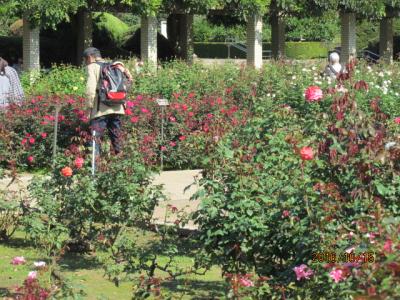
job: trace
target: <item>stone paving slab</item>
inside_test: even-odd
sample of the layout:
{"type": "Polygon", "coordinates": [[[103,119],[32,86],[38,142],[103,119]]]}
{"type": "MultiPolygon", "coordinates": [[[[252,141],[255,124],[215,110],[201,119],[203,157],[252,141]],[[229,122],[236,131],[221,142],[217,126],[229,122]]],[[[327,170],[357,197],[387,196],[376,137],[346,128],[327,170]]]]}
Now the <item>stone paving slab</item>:
{"type": "MultiPolygon", "coordinates": [[[[157,185],[161,183],[164,187],[164,192],[167,197],[167,201],[160,202],[154,211],[153,220],[155,224],[163,224],[165,221],[167,206],[170,205],[174,206],[179,210],[184,210],[187,214],[196,211],[200,201],[189,200],[194,193],[198,190],[198,186],[193,184],[196,179],[201,179],[201,170],[187,170],[185,171],[167,171],[157,175],[154,179],[153,184],[157,185]],[[189,185],[190,187],[186,189],[189,185]]],[[[170,224],[177,220],[176,214],[168,213],[169,216],[166,221],[170,224]]],[[[191,222],[184,227],[187,229],[194,229],[197,227],[191,222]]]]}

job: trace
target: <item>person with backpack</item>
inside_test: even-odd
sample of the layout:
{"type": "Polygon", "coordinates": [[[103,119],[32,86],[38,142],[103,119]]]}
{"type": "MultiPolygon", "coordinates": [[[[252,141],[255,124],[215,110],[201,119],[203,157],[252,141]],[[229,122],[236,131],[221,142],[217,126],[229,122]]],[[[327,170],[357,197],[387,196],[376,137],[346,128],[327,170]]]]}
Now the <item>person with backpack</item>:
{"type": "Polygon", "coordinates": [[[7,61],[0,57],[0,108],[3,108],[7,106],[11,103],[16,103],[21,102],[24,98],[24,93],[17,73],[15,69],[9,66],[7,61]]]}
{"type": "MultiPolygon", "coordinates": [[[[85,61],[87,74],[86,93],[88,103],[88,107],[90,111],[90,127],[93,134],[98,142],[102,140],[105,132],[107,129],[115,154],[121,153],[121,147],[120,138],[122,125],[120,116],[125,114],[124,102],[127,95],[127,84],[132,83],[132,77],[128,69],[124,67],[121,62],[116,62],[110,63],[103,60],[100,52],[97,48],[91,47],[82,52],[85,61]]],[[[95,145],[95,154],[100,155],[100,144],[97,142],[95,145]]]]}
{"type": "Polygon", "coordinates": [[[326,67],[324,71],[324,75],[333,79],[336,79],[338,75],[344,72],[344,68],[340,63],[340,57],[338,53],[336,52],[332,52],[329,56],[329,63],[326,67]]]}

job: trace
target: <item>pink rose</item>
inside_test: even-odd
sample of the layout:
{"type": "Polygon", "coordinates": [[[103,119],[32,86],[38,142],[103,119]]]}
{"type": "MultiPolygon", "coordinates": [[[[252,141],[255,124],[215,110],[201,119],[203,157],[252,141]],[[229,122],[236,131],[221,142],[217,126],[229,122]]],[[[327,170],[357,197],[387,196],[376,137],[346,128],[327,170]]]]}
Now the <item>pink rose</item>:
{"type": "Polygon", "coordinates": [[[176,142],[171,141],[169,144],[171,147],[175,147],[176,146],[176,142]]]}
{"type": "Polygon", "coordinates": [[[77,157],[74,162],[75,167],[78,169],[82,168],[84,164],[84,159],[80,157],[77,157]]]}
{"type": "Polygon", "coordinates": [[[339,269],[336,269],[332,270],[329,274],[329,275],[335,282],[336,283],[337,283],[345,279],[344,273],[343,270],[339,269]]]}
{"type": "Polygon", "coordinates": [[[35,142],[35,139],[32,137],[30,139],[29,137],[29,142],[32,146],[35,142]]]}
{"type": "Polygon", "coordinates": [[[150,112],[147,108],[141,108],[141,112],[146,114],[150,112]]]}
{"type": "Polygon", "coordinates": [[[288,210],[284,210],[282,213],[282,218],[285,218],[290,216],[290,212],[288,210]]]}
{"type": "Polygon", "coordinates": [[[43,132],[42,134],[41,132],[41,136],[44,140],[47,136],[47,133],[43,132]]]}
{"type": "Polygon", "coordinates": [[[29,281],[33,281],[33,280],[37,279],[37,273],[36,271],[32,271],[28,273],[28,279],[29,281]]]}
{"type": "Polygon", "coordinates": [[[305,97],[308,102],[313,102],[321,100],[323,97],[323,93],[321,89],[317,86],[311,86],[307,88],[305,92],[305,97]]]}
{"type": "Polygon", "coordinates": [[[27,161],[29,162],[27,163],[31,163],[30,164],[34,162],[34,157],[32,156],[28,156],[27,161]]]}
{"type": "Polygon", "coordinates": [[[186,136],[180,136],[179,139],[180,141],[184,141],[186,138],[186,136]]]}
{"type": "Polygon", "coordinates": [[[400,124],[400,117],[396,117],[394,120],[394,121],[396,124],[400,124]]]}
{"type": "Polygon", "coordinates": [[[127,101],[126,104],[127,107],[130,108],[134,107],[134,103],[131,101],[127,101]]]}
{"type": "Polygon", "coordinates": [[[26,263],[26,261],[24,257],[22,256],[17,256],[13,258],[11,262],[12,265],[21,265],[26,263]]]}
{"type": "Polygon", "coordinates": [[[27,139],[25,137],[21,142],[21,143],[23,146],[27,143],[27,139]]]}
{"type": "Polygon", "coordinates": [[[193,117],[194,115],[194,113],[193,112],[189,112],[188,115],[189,117],[193,117]]]}
{"type": "Polygon", "coordinates": [[[302,278],[309,279],[310,279],[310,276],[313,275],[313,270],[308,267],[307,265],[303,264],[301,265],[293,268],[293,269],[296,274],[297,279],[299,282],[302,278]]]}
{"type": "Polygon", "coordinates": [[[244,286],[245,287],[253,287],[254,285],[254,283],[249,279],[243,276],[241,276],[239,280],[240,285],[244,286]]]}
{"type": "Polygon", "coordinates": [[[387,239],[383,247],[383,250],[388,253],[392,253],[393,252],[392,245],[393,247],[393,243],[391,239],[387,239]]]}
{"type": "Polygon", "coordinates": [[[314,157],[313,149],[310,147],[303,147],[300,151],[300,155],[302,160],[312,160],[314,157]]]}
{"type": "Polygon", "coordinates": [[[161,146],[161,151],[166,151],[167,149],[167,147],[165,146],[161,146]]]}
{"type": "Polygon", "coordinates": [[[128,115],[132,115],[132,111],[128,108],[125,110],[125,114],[128,115]]]}
{"type": "Polygon", "coordinates": [[[176,122],[176,118],[172,116],[170,118],[169,116],[169,120],[172,122],[176,122]]]}

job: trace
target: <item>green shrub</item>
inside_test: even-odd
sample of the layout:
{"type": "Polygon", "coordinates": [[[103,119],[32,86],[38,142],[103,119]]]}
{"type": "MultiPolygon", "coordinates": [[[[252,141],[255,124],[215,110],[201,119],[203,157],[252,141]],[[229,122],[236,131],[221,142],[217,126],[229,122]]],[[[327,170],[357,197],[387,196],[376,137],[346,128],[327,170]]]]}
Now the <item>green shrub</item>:
{"type": "Polygon", "coordinates": [[[113,41],[117,45],[121,45],[124,40],[125,36],[130,32],[130,27],[122,21],[116,17],[111,14],[107,13],[94,13],[93,20],[95,25],[94,29],[94,33],[97,37],[96,41],[102,45],[107,45],[108,41],[113,41]]]}
{"type": "Polygon", "coordinates": [[[57,66],[55,65],[48,71],[42,72],[39,77],[32,82],[30,73],[24,73],[21,77],[21,81],[26,94],[34,96],[54,95],[61,96],[71,95],[82,96],[84,95],[86,80],[86,76],[82,68],[75,67],[68,65],[61,65],[57,66]]]}
{"type": "Polygon", "coordinates": [[[334,41],[338,37],[340,37],[340,28],[339,19],[336,12],[329,13],[325,13],[322,17],[307,17],[301,16],[300,18],[296,17],[287,17],[286,22],[286,36],[287,40],[299,40],[303,39],[309,41],[334,41]]]}
{"type": "Polygon", "coordinates": [[[285,46],[286,56],[293,59],[305,59],[320,58],[326,58],[330,49],[326,44],[319,42],[286,42],[285,46]]]}

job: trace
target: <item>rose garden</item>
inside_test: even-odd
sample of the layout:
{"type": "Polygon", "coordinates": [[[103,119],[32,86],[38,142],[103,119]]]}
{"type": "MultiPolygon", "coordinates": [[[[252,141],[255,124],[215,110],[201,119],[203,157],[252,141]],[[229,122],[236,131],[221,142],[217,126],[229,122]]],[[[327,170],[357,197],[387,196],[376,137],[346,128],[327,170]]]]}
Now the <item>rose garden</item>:
{"type": "Polygon", "coordinates": [[[317,299],[394,299],[399,297],[399,232],[398,207],[400,110],[396,103],[400,89],[394,79],[400,74],[397,66],[371,66],[361,63],[349,65],[349,73],[338,79],[347,90],[335,90],[336,83],[320,78],[317,66],[307,66],[303,63],[276,63],[270,64],[260,71],[229,64],[222,68],[172,63],[151,76],[146,68],[136,75],[136,86],[128,102],[124,122],[124,151],[122,157],[102,155],[95,178],[91,174],[88,125],[87,117],[82,109],[84,80],[70,81],[71,76],[81,79],[81,70],[70,67],[58,67],[37,82],[30,92],[32,96],[21,106],[14,105],[1,112],[1,144],[2,175],[17,180],[20,172],[36,172],[27,196],[2,191],[1,216],[2,252],[9,257],[7,274],[21,278],[15,293],[34,294],[39,298],[76,296],[85,293],[85,283],[80,286],[76,276],[63,274],[63,266],[77,260],[83,269],[95,266],[104,277],[137,297],[176,298],[199,289],[199,298],[224,297],[259,299],[317,299]],[[193,196],[201,201],[198,210],[191,215],[169,205],[167,214],[176,219],[175,223],[164,226],[150,222],[155,205],[165,200],[161,187],[150,185],[150,174],[158,172],[161,152],[166,169],[203,169],[200,190],[193,196]],[[165,96],[171,101],[165,116],[165,137],[160,136],[161,111],[154,100],[165,96]],[[54,165],[52,150],[56,106],[60,107],[58,149],[54,165]],[[196,230],[183,230],[190,220],[196,224],[196,230]],[[203,280],[205,288],[196,287],[195,282],[203,280]]]}
{"type": "MultiPolygon", "coordinates": [[[[122,152],[114,156],[108,137],[102,142],[103,152],[93,161],[91,133],[85,93],[86,75],[83,67],[57,63],[46,71],[22,72],[21,79],[26,96],[24,102],[11,104],[0,110],[0,295],[6,299],[354,299],[362,300],[400,299],[400,104],[400,68],[398,63],[376,62],[350,58],[345,71],[334,79],[321,75],[327,60],[288,60],[272,49],[277,59],[257,66],[257,47],[248,47],[247,55],[252,66],[228,61],[217,65],[177,60],[155,64],[148,55],[140,68],[135,57],[121,58],[124,64],[132,73],[134,81],[127,100],[123,117],[122,152]],[[185,190],[197,187],[184,208],[171,204],[165,185],[156,183],[154,178],[188,170],[197,170],[201,175],[191,179],[185,190]],[[27,176],[31,179],[23,189],[12,188],[27,176]],[[168,106],[160,107],[158,99],[168,99],[168,106]],[[163,210],[162,219],[155,219],[156,211],[163,210]]],[[[238,1],[239,10],[248,14],[268,2],[290,15],[309,8],[294,1],[287,7],[279,1],[243,1],[238,1]]],[[[149,16],[159,9],[159,1],[121,1],[133,9],[141,2],[140,14],[149,16]]],[[[58,14],[50,9],[46,18],[49,26],[55,25],[58,14]]],[[[313,1],[322,6],[335,1],[313,1]]],[[[373,9],[367,10],[362,13],[372,18],[373,9]]],[[[345,1],[347,10],[357,9],[345,1]]],[[[45,22],[28,18],[29,22],[45,22]]]]}

